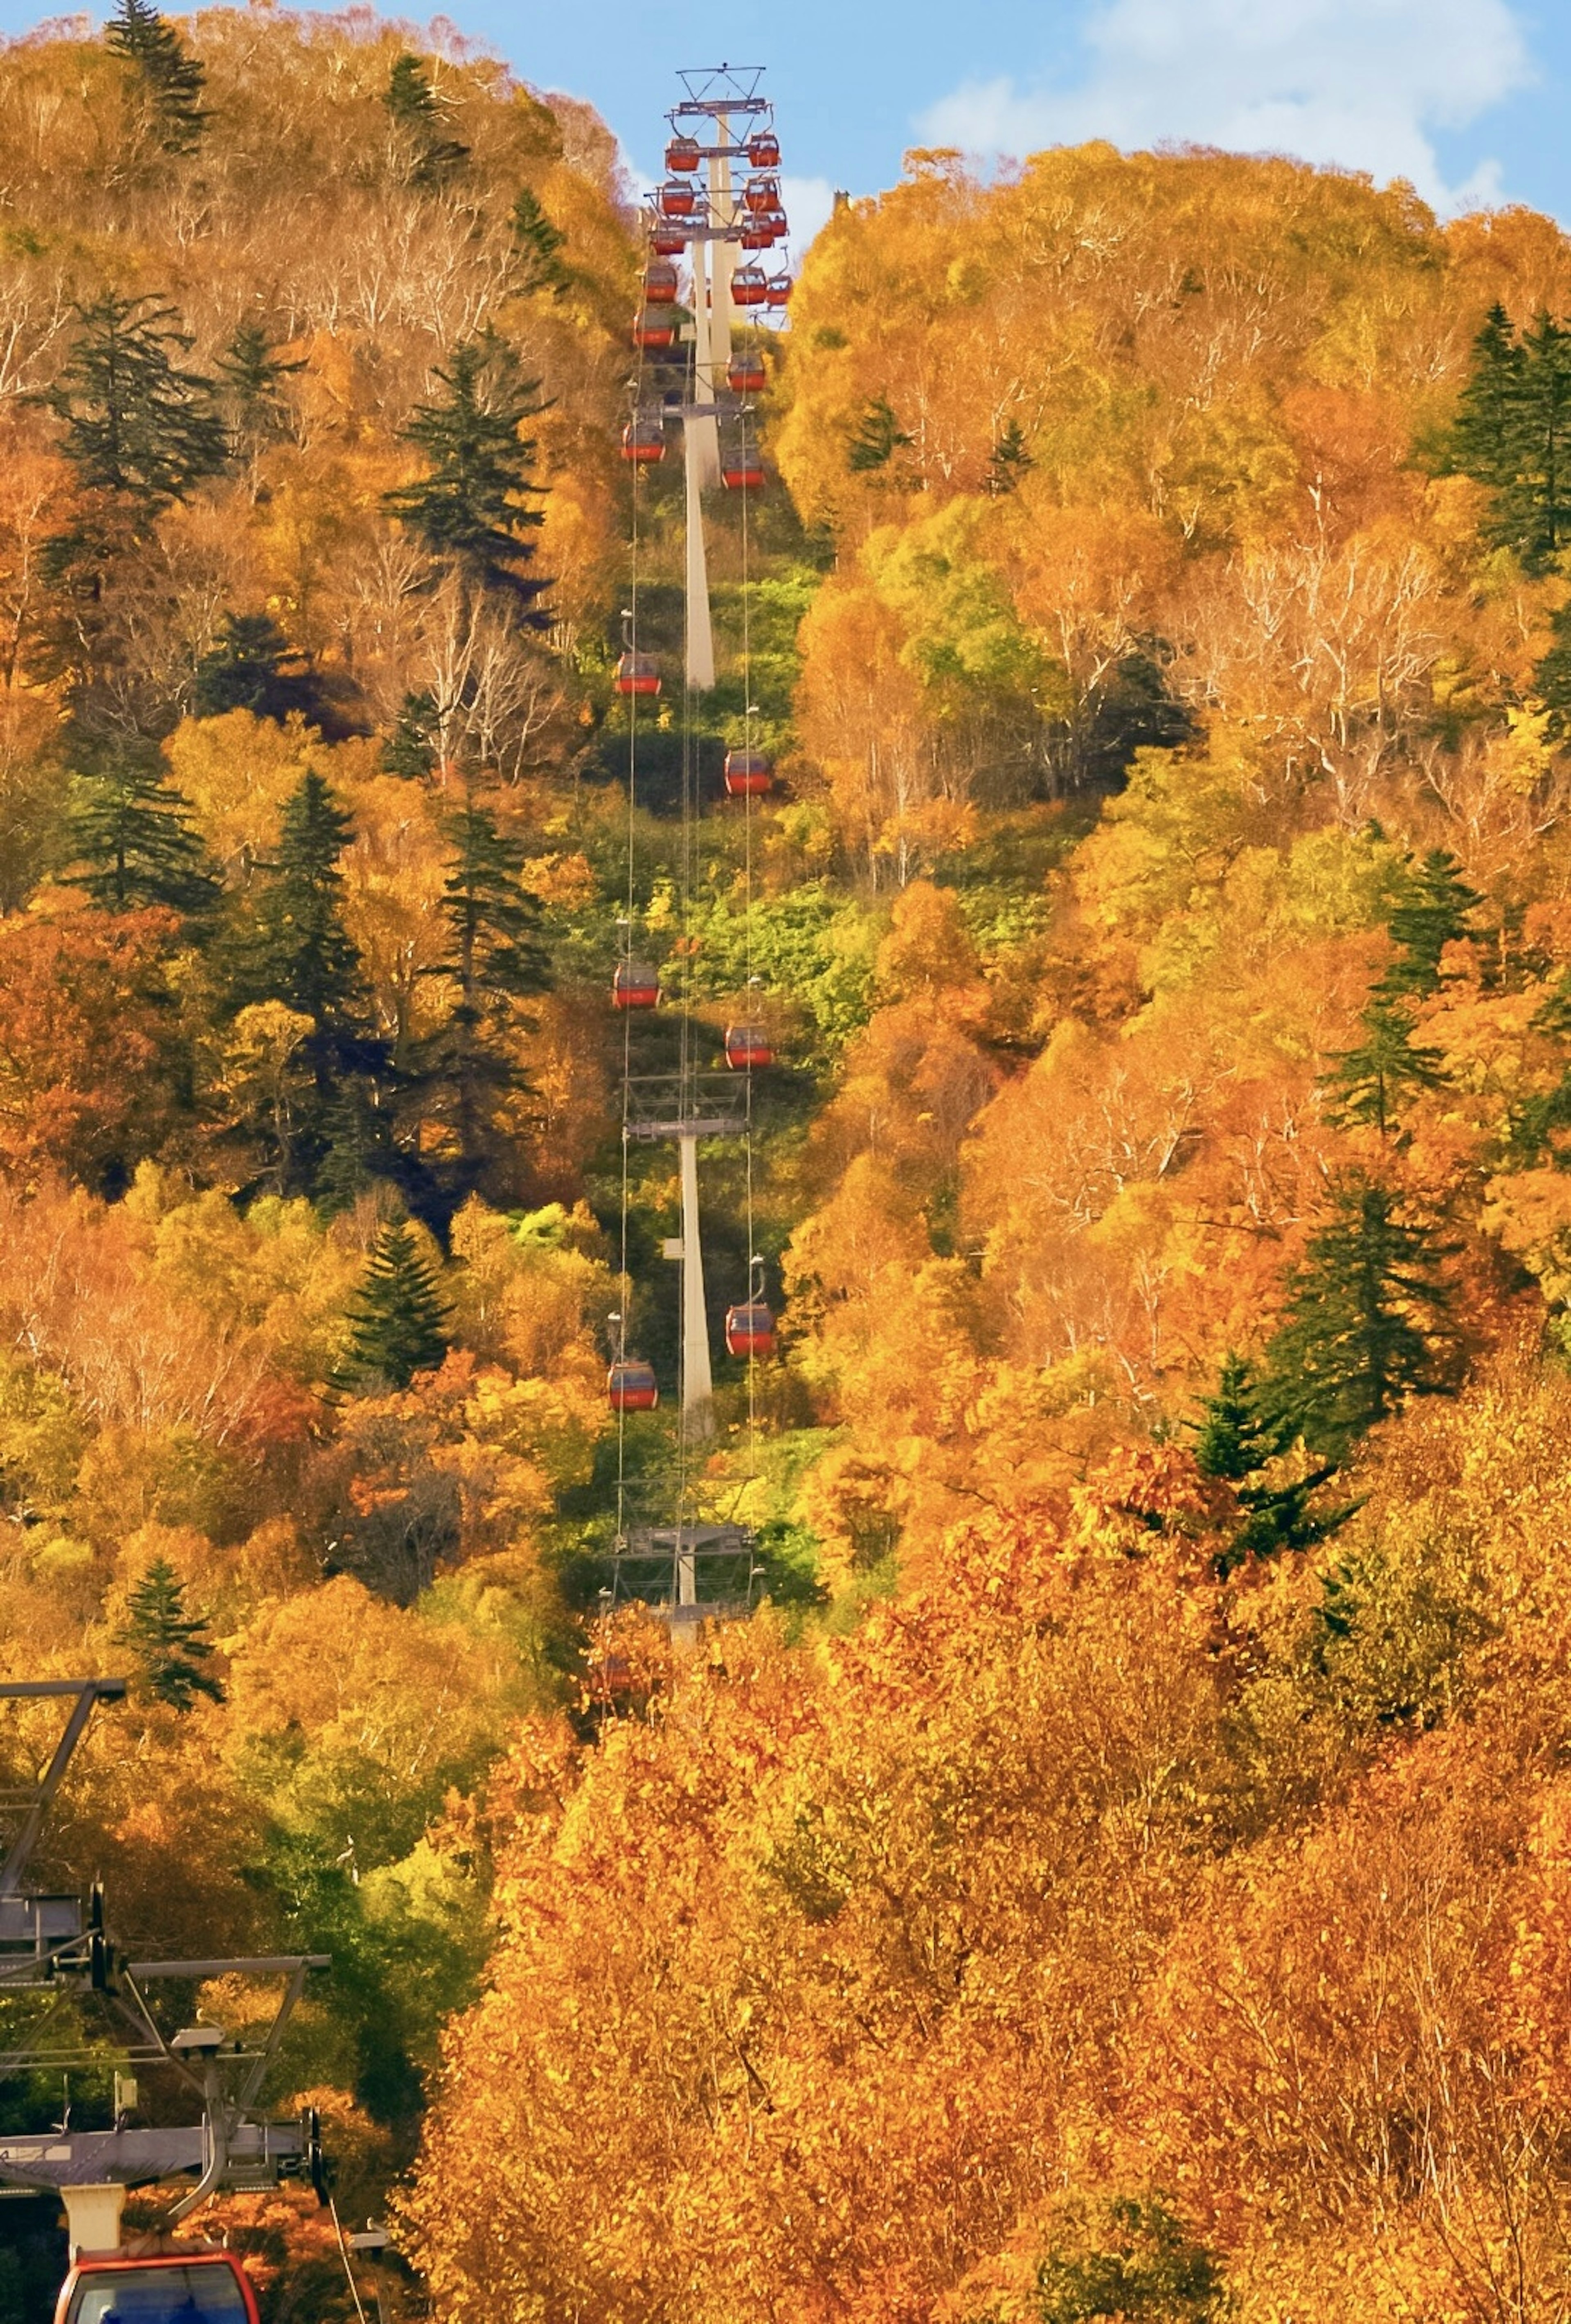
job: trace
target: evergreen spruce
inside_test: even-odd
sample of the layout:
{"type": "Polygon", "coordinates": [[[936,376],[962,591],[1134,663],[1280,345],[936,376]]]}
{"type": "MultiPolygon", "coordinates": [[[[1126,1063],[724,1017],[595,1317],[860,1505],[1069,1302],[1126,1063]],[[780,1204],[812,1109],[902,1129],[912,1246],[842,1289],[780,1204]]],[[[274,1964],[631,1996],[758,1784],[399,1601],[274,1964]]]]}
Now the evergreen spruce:
{"type": "Polygon", "coordinates": [[[569,286],[570,277],[559,256],[567,238],[547,216],[532,189],[523,186],[516,197],[510,217],[513,236],[524,262],[525,274],[522,288],[528,293],[547,291],[560,298],[569,286]]]}
{"type": "Polygon", "coordinates": [[[1462,395],[1450,441],[1457,466],[1491,487],[1493,503],[1486,530],[1489,539],[1517,552],[1530,571],[1542,571],[1571,540],[1571,334],[1545,312],[1517,340],[1502,309],[1494,308],[1475,342],[1473,372],[1462,395]]]}
{"type": "Polygon", "coordinates": [[[194,345],[174,309],[150,297],[125,298],[112,292],[77,309],[78,329],[61,374],[43,400],[62,423],[60,451],[75,465],[83,485],[124,497],[146,516],[185,496],[196,483],[222,472],[228,457],[225,429],[211,401],[213,383],[204,375],[180,368],[176,359],[194,345]]]}
{"type": "Polygon", "coordinates": [[[439,714],[435,696],[425,690],[406,692],[391,732],[382,743],[381,756],[384,770],[407,779],[419,779],[429,776],[437,765],[437,754],[433,739],[439,714]]]}
{"type": "Polygon", "coordinates": [[[1435,848],[1418,863],[1405,864],[1402,886],[1386,923],[1400,953],[1380,981],[1377,991],[1387,998],[1428,997],[1438,991],[1442,982],[1440,961],[1446,945],[1471,935],[1468,921],[1484,899],[1465,881],[1457,859],[1447,851],[1435,848]]]}
{"type": "Polygon", "coordinates": [[[409,1224],[396,1222],[381,1228],[364,1279],[349,1310],[350,1344],[335,1377],[335,1385],[363,1393],[407,1388],[417,1373],[438,1369],[447,1351],[446,1312],[433,1271],[419,1252],[409,1224]]]}
{"type": "Polygon", "coordinates": [[[547,584],[519,570],[534,555],[534,544],[519,539],[517,528],[538,526],[541,513],[520,503],[543,490],[529,478],[536,446],[518,434],[522,422],[543,409],[532,401],[538,383],[525,382],[509,348],[490,335],[462,344],[437,379],[446,392],[440,400],[418,408],[401,439],[420,448],[431,464],[427,476],[386,496],[385,504],[434,559],[457,572],[469,587],[509,598],[531,627],[546,627],[549,618],[534,604],[547,584]]]}
{"type": "Polygon", "coordinates": [[[1383,1136],[1393,1135],[1404,1101],[1419,1091],[1442,1086],[1446,1077],[1440,1052],[1416,1040],[1412,1016],[1407,1005],[1377,991],[1360,1018],[1364,1037],[1353,1048],[1334,1057],[1321,1083],[1330,1097],[1329,1117],[1339,1128],[1357,1124],[1373,1126],[1383,1136]]]}
{"type": "Polygon", "coordinates": [[[1013,493],[1022,479],[1034,466],[1019,424],[1013,420],[1006,423],[999,434],[989,460],[988,473],[988,488],[996,497],[1013,493]]]}
{"type": "Polygon", "coordinates": [[[1266,1385],[1257,1380],[1246,1359],[1231,1352],[1224,1361],[1215,1393],[1204,1402],[1196,1432],[1195,1462],[1203,1474],[1233,1484],[1244,1517],[1219,1564],[1225,1572],[1248,1556],[1265,1557],[1285,1549],[1301,1552],[1330,1536],[1352,1513],[1348,1507],[1316,1514],[1309,1506],[1315,1494],[1336,1472],[1332,1462],[1313,1466],[1301,1477],[1282,1481],[1273,1476],[1273,1465],[1291,1449],[1292,1436],[1266,1385]]]}
{"type": "Polygon", "coordinates": [[[1451,1251],[1430,1227],[1406,1214],[1395,1191],[1361,1174],[1351,1174],[1334,1185],[1329,1218],[1309,1240],[1304,1259],[1287,1286],[1286,1317],[1266,1352],[1271,1406],[1284,1431],[1305,1439],[1322,1457],[1339,1458],[1358,1435],[1392,1415],[1409,1396],[1447,1392],[1453,1384],[1454,1351],[1446,1320],[1449,1294],[1440,1266],[1451,1251]]]}
{"type": "Polygon", "coordinates": [[[167,1558],[156,1558],[129,1592],[126,1622],[117,1637],[137,1657],[147,1693],[181,1713],[189,1711],[198,1695],[218,1704],[225,1699],[221,1682],[202,1667],[214,1653],[204,1619],[187,1612],[183,1587],[167,1558]]]}
{"type": "Polygon", "coordinates": [[[268,443],[287,438],[293,431],[293,416],[280,390],[283,380],[308,368],[303,361],[282,362],[265,329],[256,323],[239,325],[216,366],[233,414],[232,437],[236,452],[251,452],[268,443]]]}
{"type": "Polygon", "coordinates": [[[220,890],[180,794],[164,779],[156,759],[124,743],[106,752],[96,767],[77,777],[69,828],[74,867],[67,875],[69,883],[82,887],[98,906],[117,911],[159,904],[192,915],[215,905],[220,890]]]}
{"type": "Polygon", "coordinates": [[[880,395],[867,405],[859,419],[848,450],[848,466],[853,473],[867,474],[886,466],[897,448],[910,446],[914,439],[902,429],[887,396],[880,395]]]}
{"type": "Polygon", "coordinates": [[[200,106],[206,78],[200,64],[188,53],[177,32],[147,0],[120,0],[106,30],[106,45],[137,69],[146,92],[165,152],[189,152],[198,143],[207,116],[200,106]]]}
{"type": "Polygon", "coordinates": [[[294,712],[318,724],[322,715],[310,673],[271,616],[262,614],[225,615],[213,647],[197,662],[191,706],[197,717],[215,717],[240,708],[280,723],[294,712]]]}
{"type": "Polygon", "coordinates": [[[444,1024],[424,1048],[422,1076],[452,1130],[457,1155],[460,1194],[469,1192],[482,1177],[495,1146],[494,1118],[500,1100],[520,1084],[512,1044],[519,1000],[545,987],[547,960],[535,939],[538,908],[519,885],[524,851],[499,829],[494,816],[471,798],[446,826],[454,854],[445,883],[442,909],[449,937],[444,958],[432,973],[451,980],[458,995],[444,1024]]]}
{"type": "Polygon", "coordinates": [[[462,169],[469,157],[469,148],[444,134],[443,117],[431,82],[418,58],[406,51],[394,62],[383,101],[397,127],[403,133],[412,156],[409,172],[409,183],[425,188],[438,188],[462,169]]]}

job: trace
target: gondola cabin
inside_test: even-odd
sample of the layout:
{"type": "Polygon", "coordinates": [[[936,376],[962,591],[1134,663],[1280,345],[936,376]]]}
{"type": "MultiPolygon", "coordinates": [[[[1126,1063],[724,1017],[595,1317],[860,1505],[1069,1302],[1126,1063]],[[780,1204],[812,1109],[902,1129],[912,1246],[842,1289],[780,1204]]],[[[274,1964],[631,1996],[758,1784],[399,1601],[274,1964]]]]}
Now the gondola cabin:
{"type": "Polygon", "coordinates": [[[657,255],[669,258],[680,256],[686,247],[688,230],[679,223],[657,221],[650,229],[649,238],[651,250],[657,255]]]}
{"type": "Polygon", "coordinates": [[[768,1069],[775,1062],[775,1053],[766,1030],[755,1025],[738,1025],[726,1028],[723,1038],[726,1064],[733,1071],[758,1071],[768,1069]]]}
{"type": "Polygon", "coordinates": [[[760,131],[749,139],[746,148],[747,161],[752,170],[773,170],[778,168],[781,157],[778,137],[771,131],[760,131]]]}
{"type": "Polygon", "coordinates": [[[669,218],[692,218],[698,209],[698,197],[694,188],[680,179],[672,179],[662,184],[657,197],[657,206],[662,215],[669,218]]]}
{"type": "Polygon", "coordinates": [[[760,229],[768,231],[771,242],[784,241],[788,233],[788,220],[783,208],[761,216],[752,222],[760,229]]]}
{"type": "Polygon", "coordinates": [[[644,309],[634,321],[631,336],[634,346],[647,351],[661,351],[670,349],[676,341],[676,324],[675,316],[670,309],[656,308],[644,309]]]}
{"type": "Polygon", "coordinates": [[[766,754],[758,752],[739,749],[727,752],[723,766],[723,783],[729,797],[754,797],[766,795],[772,788],[773,770],[772,760],[766,754]]]}
{"type": "Polygon", "coordinates": [[[657,1009],[659,1001],[659,985],[657,971],[647,964],[636,963],[624,963],[617,967],[613,976],[612,1007],[619,1011],[657,1009]]]}
{"type": "Polygon", "coordinates": [[[748,264],[737,270],[731,277],[730,293],[733,305],[743,309],[767,304],[769,298],[769,281],[763,269],[756,264],[748,264]]]}
{"type": "Polygon", "coordinates": [[[769,213],[780,207],[780,190],[778,180],[772,177],[750,178],[742,189],[742,204],[745,210],[751,214],[769,213]]]}
{"type": "Polygon", "coordinates": [[[792,277],[787,273],[781,273],[768,278],[767,287],[767,304],[783,306],[788,301],[794,286],[792,277]]]}
{"type": "Polygon", "coordinates": [[[679,134],[669,141],[666,149],[665,164],[669,173],[692,173],[700,167],[701,152],[696,138],[679,134]]]}
{"type": "Polygon", "coordinates": [[[623,653],[618,661],[613,688],[618,695],[627,696],[656,696],[661,692],[661,680],[657,663],[652,656],[631,651],[623,653]]]}
{"type": "Polygon", "coordinates": [[[768,1307],[759,1302],[750,1302],[727,1309],[725,1335],[728,1351],[732,1356],[749,1358],[768,1356],[774,1352],[776,1342],[774,1319],[768,1307]]]}
{"type": "Polygon", "coordinates": [[[253,2289],[237,2258],[226,2252],[188,2251],[179,2255],[141,2257],[115,2253],[80,2256],[67,2277],[57,2301],[54,2324],[259,2324],[259,2310],[253,2289]]]}
{"type": "Polygon", "coordinates": [[[663,460],[666,450],[665,427],[658,419],[640,419],[630,422],[624,428],[621,439],[621,456],[624,461],[638,465],[652,465],[663,460]]]}
{"type": "Polygon", "coordinates": [[[749,218],[745,225],[740,237],[740,246],[745,251],[758,251],[771,248],[776,236],[765,220],[749,218]]]}
{"type": "Polygon", "coordinates": [[[755,354],[744,353],[733,356],[727,369],[727,385],[733,393],[746,395],[763,392],[767,383],[762,358],[755,354]]]}
{"type": "Polygon", "coordinates": [[[755,491],[763,489],[766,481],[765,471],[756,456],[750,454],[740,454],[721,461],[721,484],[728,491],[755,491]]]}
{"type": "Polygon", "coordinates": [[[669,259],[651,258],[645,269],[643,289],[646,305],[651,307],[671,306],[676,302],[678,285],[677,268],[669,259]]]}
{"type": "Polygon", "coordinates": [[[618,1413],[650,1411],[658,1406],[658,1388],[653,1366],[641,1360],[627,1360],[613,1362],[609,1370],[607,1382],[608,1400],[611,1410],[618,1413]]]}

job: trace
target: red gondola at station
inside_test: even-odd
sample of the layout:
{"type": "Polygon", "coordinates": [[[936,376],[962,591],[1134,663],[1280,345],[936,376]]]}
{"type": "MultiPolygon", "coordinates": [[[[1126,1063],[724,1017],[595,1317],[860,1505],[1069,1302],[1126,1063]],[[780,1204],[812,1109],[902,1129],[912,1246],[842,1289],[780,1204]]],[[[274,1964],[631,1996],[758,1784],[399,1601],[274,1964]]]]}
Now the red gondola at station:
{"type": "Polygon", "coordinates": [[[663,183],[657,198],[659,211],[667,218],[691,218],[697,213],[699,197],[694,187],[680,179],[674,179],[663,183]]]}
{"type": "Polygon", "coordinates": [[[695,138],[686,135],[676,135],[670,140],[666,147],[665,166],[669,173],[692,173],[698,170],[702,158],[701,150],[695,138]]]}
{"type": "Polygon", "coordinates": [[[728,797],[762,797],[772,788],[773,761],[766,753],[750,750],[738,749],[727,752],[723,766],[723,782],[728,797]]]}
{"type": "Polygon", "coordinates": [[[767,376],[761,356],[749,350],[733,355],[727,370],[727,384],[731,392],[741,395],[761,392],[767,385],[767,376]]]}
{"type": "Polygon", "coordinates": [[[643,290],[646,305],[652,307],[675,305],[677,297],[678,281],[677,268],[667,258],[651,258],[646,266],[643,280],[643,290]]]}
{"type": "Polygon", "coordinates": [[[608,1400],[611,1409],[619,1413],[652,1411],[658,1406],[658,1388],[654,1368],[647,1362],[637,1360],[619,1360],[610,1366],[607,1381],[608,1400]]]}
{"type": "Polygon", "coordinates": [[[635,319],[631,335],[633,344],[642,350],[661,351],[671,348],[676,342],[676,322],[674,313],[668,309],[653,308],[643,309],[635,319]]]}
{"type": "Polygon", "coordinates": [[[627,696],[656,696],[661,692],[661,679],[657,663],[652,656],[630,650],[621,655],[617,665],[613,688],[618,695],[627,696]]]}
{"type": "Polygon", "coordinates": [[[146,2256],[122,2251],[78,2256],[67,2277],[57,2301],[54,2324],[260,2324],[255,2290],[237,2257],[225,2250],[188,2248],[178,2253],[146,2256]]]}
{"type": "Polygon", "coordinates": [[[745,149],[748,164],[753,170],[777,170],[781,158],[781,151],[776,134],[773,131],[766,130],[753,134],[745,149]]]}
{"type": "Polygon", "coordinates": [[[722,1038],[727,1066],[734,1071],[753,1071],[768,1069],[775,1062],[775,1052],[767,1030],[756,1025],[742,1024],[727,1027],[722,1038]]]}
{"type": "Polygon", "coordinates": [[[733,1356],[750,1358],[767,1356],[774,1352],[776,1342],[774,1320],[770,1309],[760,1301],[750,1301],[727,1309],[725,1336],[728,1351],[733,1356]]]}

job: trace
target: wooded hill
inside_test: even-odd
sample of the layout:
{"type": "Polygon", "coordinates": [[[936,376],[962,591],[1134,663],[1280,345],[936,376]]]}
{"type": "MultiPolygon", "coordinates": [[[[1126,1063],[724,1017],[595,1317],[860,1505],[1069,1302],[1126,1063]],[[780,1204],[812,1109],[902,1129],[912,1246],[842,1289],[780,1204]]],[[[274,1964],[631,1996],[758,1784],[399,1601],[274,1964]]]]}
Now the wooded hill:
{"type": "MultiPolygon", "coordinates": [[[[678,1665],[658,1624],[593,1618],[612,1519],[607,1335],[629,1299],[669,1373],[669,1156],[636,1166],[623,1278],[611,971],[628,891],[625,712],[611,692],[635,488],[619,461],[639,249],[606,131],[477,56],[373,20],[215,11],[171,24],[129,0],[106,37],[53,27],[0,53],[0,1633],[15,1675],[128,1668],[134,1694],[90,1746],[52,1845],[62,1884],[103,1873],[126,1938],[164,1952],[304,1944],[335,1957],[276,2094],[324,2104],[348,2212],[392,2200],[443,2319],[1529,2319],[1569,2299],[1564,1508],[1571,1455],[1571,889],[1569,885],[1571,249],[1549,220],[1511,211],[1438,226],[1407,190],[1279,161],[1058,151],[990,188],[930,153],[886,197],[841,208],[806,256],[764,407],[774,487],[743,545],[735,509],[712,512],[721,679],[697,722],[698,820],[681,827],[675,705],[648,731],[631,886],[640,942],[714,1037],[746,997],[783,1060],[759,1093],[750,1246],[731,1161],[707,1178],[714,1298],[762,1252],[783,1347],[754,1379],[724,1364],[709,1492],[759,1529],[771,1606],[678,1665]],[[717,770],[749,698],[782,779],[745,840],[717,770]]],[[[280,2318],[344,2313],[342,2272],[304,2210],[247,2198],[229,2209],[280,2318]]],[[[636,486],[650,634],[674,653],[682,496],[668,463],[636,486]]],[[[665,1414],[629,1434],[637,1480],[657,1495],[675,1456],[665,1414]]],[[[5,2119],[32,2126],[59,2093],[11,2083],[5,2119]]],[[[19,2317],[43,2295],[20,2259],[0,2285],[19,2317]]]]}

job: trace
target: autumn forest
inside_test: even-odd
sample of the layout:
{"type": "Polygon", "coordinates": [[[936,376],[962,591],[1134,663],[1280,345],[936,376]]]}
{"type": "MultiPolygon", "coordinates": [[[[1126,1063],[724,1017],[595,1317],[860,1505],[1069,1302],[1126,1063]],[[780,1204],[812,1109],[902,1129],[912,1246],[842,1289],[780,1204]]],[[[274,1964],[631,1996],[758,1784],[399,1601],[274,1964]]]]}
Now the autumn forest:
{"type": "MultiPolygon", "coordinates": [[[[384,2324],[1565,2324],[1571,2301],[1571,241],[1524,209],[1437,220],[1407,188],[1281,160],[1061,147],[985,180],[949,152],[914,152],[892,190],[837,205],[757,351],[760,488],[706,496],[715,684],[684,695],[682,458],[624,459],[647,228],[610,131],[582,102],[537,92],[446,25],[124,0],[107,26],[59,19],[0,49],[0,1656],[7,1680],[124,1676],[81,1745],[41,1848],[52,1889],[103,1888],[117,1938],[149,1958],[326,1954],[272,2066],[269,2103],[320,2114],[335,2211],[299,2184],[222,2195],[200,2222],[245,2257],[269,2324],[352,2324],[338,2220],[385,2219],[384,2324]],[[724,1079],[741,1023],[758,1046],[745,1138],[702,1149],[713,1433],[680,1426],[676,1149],[623,1136],[629,1057],[724,1079]],[[628,1526],[680,1504],[750,1543],[743,1598],[684,1625],[626,1570],[628,1526]],[[621,683],[630,588],[663,690],[639,703],[621,683]],[[619,1411],[607,1368],[636,1344],[661,1402],[619,1411]],[[660,982],[648,1025],[611,1006],[630,949],[660,982]],[[774,770],[767,796],[730,798],[721,767],[745,746],[774,770]],[[729,1345],[736,1302],[768,1302],[767,1343],[729,1345]]],[[[0,2134],[118,2119],[113,2050],[88,2031],[75,2083],[5,2062],[0,2134]]],[[[44,2318],[64,2261],[51,2207],[0,2212],[0,2319],[44,2318]]],[[[0,1714],[5,1785],[51,1748],[47,1702],[0,1714]]],[[[256,1996],[218,1978],[190,2006],[242,2030],[256,1996]]]]}

